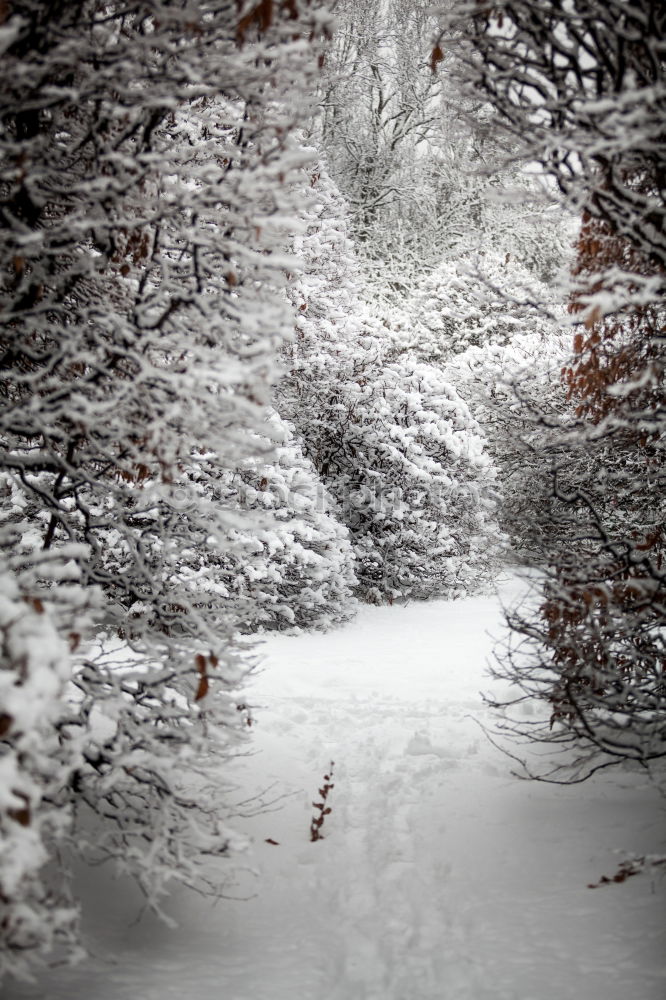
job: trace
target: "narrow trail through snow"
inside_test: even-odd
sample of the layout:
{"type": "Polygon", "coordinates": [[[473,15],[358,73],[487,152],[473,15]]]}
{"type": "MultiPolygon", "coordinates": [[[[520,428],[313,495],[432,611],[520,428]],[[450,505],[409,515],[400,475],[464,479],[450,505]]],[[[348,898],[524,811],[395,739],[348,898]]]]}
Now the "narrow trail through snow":
{"type": "Polygon", "coordinates": [[[134,924],[139,904],[131,888],[99,872],[89,876],[85,891],[92,960],[76,970],[54,970],[35,987],[11,987],[5,1000],[152,1000],[175,997],[222,1000],[662,1000],[666,992],[666,882],[642,876],[622,885],[590,891],[586,884],[616,870],[621,850],[652,853],[664,850],[664,804],[653,789],[625,772],[572,788],[524,783],[511,776],[508,760],[486,741],[477,723],[489,720],[478,691],[489,688],[484,666],[501,625],[499,600],[491,597],[362,610],[356,620],[332,633],[269,637],[265,644],[265,664],[251,691],[259,710],[253,754],[237,762],[237,780],[244,789],[281,797],[274,808],[239,823],[253,836],[259,878],[247,873],[233,891],[252,898],[215,906],[183,892],[175,895],[169,908],[181,926],[174,933],[147,917],[134,924]],[[321,842],[308,842],[313,805],[330,761],[336,762],[321,842]]]}

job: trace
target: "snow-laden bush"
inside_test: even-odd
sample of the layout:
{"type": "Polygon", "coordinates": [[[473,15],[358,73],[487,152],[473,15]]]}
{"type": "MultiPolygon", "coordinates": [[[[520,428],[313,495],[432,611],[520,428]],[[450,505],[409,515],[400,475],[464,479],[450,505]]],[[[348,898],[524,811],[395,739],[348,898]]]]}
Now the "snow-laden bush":
{"type": "Polygon", "coordinates": [[[401,328],[393,334],[397,347],[407,347],[425,361],[439,363],[468,348],[510,344],[516,337],[544,333],[543,307],[553,298],[553,293],[529,271],[509,254],[501,255],[495,251],[487,251],[480,255],[445,260],[429,274],[425,275],[406,304],[410,319],[409,325],[401,324],[401,328]]]}
{"type": "Polygon", "coordinates": [[[341,511],[354,545],[359,596],[374,601],[441,595],[457,597],[483,582],[492,570],[497,532],[495,517],[495,471],[484,449],[482,434],[466,405],[437,369],[407,355],[396,356],[386,330],[374,310],[366,305],[357,284],[353,249],[344,231],[344,210],[323,171],[312,180],[319,207],[298,247],[306,270],[293,289],[298,316],[294,343],[288,349],[287,372],[278,389],[278,406],[299,432],[304,448],[341,511]]]}
{"type": "Polygon", "coordinates": [[[481,432],[465,403],[437,369],[406,356],[383,365],[371,364],[347,385],[344,415],[331,414],[326,481],[342,509],[353,539],[361,598],[377,602],[399,598],[461,597],[485,584],[493,570],[498,536],[495,519],[495,472],[481,432]]]}
{"type": "Polygon", "coordinates": [[[498,470],[498,483],[501,500],[499,515],[502,528],[512,545],[525,554],[540,549],[548,528],[552,489],[549,476],[551,458],[547,442],[549,425],[557,426],[562,415],[571,410],[560,373],[570,354],[570,330],[559,330],[544,319],[544,333],[519,335],[507,344],[488,344],[483,347],[472,347],[450,359],[443,367],[444,377],[454,385],[478,420],[498,470]]]}
{"type": "MultiPolygon", "coordinates": [[[[258,439],[252,455],[217,481],[214,500],[236,518],[221,544],[212,536],[207,545],[188,552],[181,574],[224,600],[228,616],[244,633],[264,629],[325,628],[354,614],[354,557],[347,529],[341,524],[332,499],[293,434],[293,430],[274,414],[266,425],[266,436],[258,439]]],[[[193,494],[210,484],[200,483],[195,470],[182,497],[183,512],[195,502],[193,494]]]]}
{"type": "MultiPolygon", "coordinates": [[[[309,158],[296,135],[308,112],[304,100],[318,71],[318,37],[327,20],[316,2],[297,9],[275,4],[262,13],[251,4],[145,2],[57,4],[20,0],[0,10],[2,105],[0,109],[0,255],[4,264],[0,279],[0,466],[23,514],[24,566],[35,567],[28,594],[33,609],[20,627],[52,645],[54,673],[64,670],[58,654],[69,633],[48,609],[63,589],[48,573],[48,561],[71,553],[78,589],[102,595],[91,627],[83,630],[67,693],[45,706],[44,725],[52,731],[40,754],[55,761],[70,747],[75,760],[42,775],[36,763],[21,795],[47,798],[61,819],[75,805],[74,852],[135,876],[154,909],[171,879],[219,893],[220,876],[210,865],[232,855],[237,840],[227,827],[221,767],[210,767],[213,757],[227,758],[247,733],[248,714],[239,689],[248,667],[225,596],[182,571],[187,555],[213,545],[223,554],[235,531],[265,530],[252,509],[228,510],[214,500],[217,481],[257,455],[270,400],[277,346],[291,328],[285,293],[290,235],[298,225],[300,168],[309,158]],[[208,484],[186,515],[179,509],[180,490],[194,468],[208,484]]],[[[60,911],[42,882],[30,893],[43,901],[34,934],[0,942],[2,966],[21,973],[57,932],[60,911]]],[[[22,880],[4,884],[4,907],[22,906],[22,880]]],[[[0,738],[0,765],[12,771],[14,731],[0,738]]],[[[0,537],[0,566],[14,555],[12,536],[0,537]]],[[[33,668],[45,680],[50,662],[40,646],[33,668]]],[[[22,813],[21,799],[9,788],[4,807],[22,813]]],[[[40,825],[30,817],[25,836],[41,840],[40,825]]],[[[8,654],[10,667],[20,675],[23,654],[8,654]]],[[[33,862],[28,881],[42,878],[33,862]]]]}
{"type": "MultiPolygon", "coordinates": [[[[666,287],[666,136],[663,125],[666,114],[666,6],[647,0],[608,4],[590,0],[514,0],[502,5],[447,4],[445,19],[468,94],[493,109],[495,123],[514,148],[516,161],[547,176],[563,207],[581,215],[570,308],[578,323],[572,356],[563,373],[573,409],[553,426],[539,405],[532,408],[549,452],[552,505],[546,525],[552,533],[543,553],[533,600],[507,617],[513,637],[497,671],[514,696],[504,707],[506,729],[521,741],[526,738],[563,752],[542,778],[580,781],[601,768],[629,762],[663,782],[666,722],[664,677],[666,621],[666,506],[665,424],[666,405],[665,299],[666,287]],[[523,709],[526,697],[542,704],[527,723],[523,709]]],[[[542,763],[552,757],[543,751],[536,759],[542,763]]]]}
{"type": "Polygon", "coordinates": [[[31,548],[29,524],[23,519],[19,496],[5,480],[3,484],[4,509],[0,529],[0,772],[0,924],[2,931],[2,969],[20,977],[27,973],[26,957],[44,956],[60,945],[76,948],[78,913],[63,873],[44,873],[55,849],[70,841],[72,817],[69,789],[82,759],[76,727],[68,728],[71,715],[64,698],[72,675],[72,653],[78,646],[96,596],[80,587],[77,563],[85,554],[78,545],[64,546],[57,551],[36,552],[31,548]],[[43,580],[48,578],[50,586],[45,592],[43,580]]]}

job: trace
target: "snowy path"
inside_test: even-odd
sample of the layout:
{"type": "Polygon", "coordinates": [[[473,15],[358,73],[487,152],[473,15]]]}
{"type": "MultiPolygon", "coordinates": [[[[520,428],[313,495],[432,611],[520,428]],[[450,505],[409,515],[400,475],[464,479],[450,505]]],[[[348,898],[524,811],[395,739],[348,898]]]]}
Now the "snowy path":
{"type": "Polygon", "coordinates": [[[3,1000],[154,1000],[171,997],[218,1000],[662,1000],[666,993],[666,881],[640,876],[621,886],[591,890],[585,885],[618,868],[617,850],[664,851],[664,804],[652,789],[623,774],[572,789],[523,783],[510,776],[508,761],[486,742],[474,720],[487,718],[478,691],[489,687],[483,668],[492,644],[486,632],[500,629],[499,603],[489,597],[465,601],[364,609],[355,621],[333,633],[271,638],[266,642],[266,667],[255,683],[254,700],[260,704],[254,755],[238,762],[239,778],[247,788],[281,790],[287,795],[280,808],[244,822],[255,841],[259,881],[248,874],[236,891],[255,898],[211,906],[184,893],[174,897],[170,910],[182,926],[175,933],[146,918],[134,924],[139,903],[131,888],[97,872],[87,878],[88,924],[93,960],[77,970],[56,970],[36,986],[10,989],[3,1000]],[[330,761],[336,761],[323,841],[308,842],[312,805],[330,761]]]}

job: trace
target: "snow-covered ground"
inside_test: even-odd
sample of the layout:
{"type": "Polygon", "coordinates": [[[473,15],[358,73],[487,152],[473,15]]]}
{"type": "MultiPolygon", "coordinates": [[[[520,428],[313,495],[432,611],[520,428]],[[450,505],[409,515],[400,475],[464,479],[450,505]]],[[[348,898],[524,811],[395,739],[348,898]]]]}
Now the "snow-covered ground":
{"type": "Polygon", "coordinates": [[[141,914],[141,901],[133,887],[102,871],[87,872],[84,887],[89,961],[76,969],[53,969],[34,986],[9,986],[3,1000],[167,1000],[603,1000],[663,1000],[666,990],[666,878],[642,874],[622,884],[590,890],[586,885],[616,871],[623,852],[664,853],[665,803],[651,786],[628,772],[603,775],[592,783],[570,788],[522,782],[510,775],[510,761],[487,742],[475,720],[489,721],[478,692],[490,688],[484,665],[502,621],[498,599],[486,598],[362,609],[355,621],[330,633],[270,637],[265,644],[265,667],[255,682],[251,700],[259,705],[253,755],[236,761],[237,779],[248,796],[255,791],[279,800],[270,811],[238,822],[256,841],[252,864],[261,875],[243,874],[229,892],[247,898],[215,904],[183,891],[174,895],[167,908],[181,926],[174,931],[141,914]],[[335,766],[321,841],[309,842],[313,805],[332,760],[335,766]]]}

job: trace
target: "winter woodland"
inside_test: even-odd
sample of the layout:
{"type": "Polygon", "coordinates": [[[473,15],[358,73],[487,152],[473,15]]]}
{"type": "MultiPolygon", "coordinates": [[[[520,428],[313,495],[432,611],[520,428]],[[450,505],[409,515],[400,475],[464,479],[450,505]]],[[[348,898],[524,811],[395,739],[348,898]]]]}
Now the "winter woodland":
{"type": "MultiPolygon", "coordinates": [[[[461,602],[491,592],[498,575],[523,571],[530,598],[506,611],[506,628],[493,653],[488,737],[506,749],[523,777],[563,784],[597,780],[602,770],[663,788],[666,747],[666,309],[666,9],[650,0],[363,0],[0,0],[0,498],[0,974],[21,981],[50,963],[73,963],[84,955],[77,870],[102,864],[136,881],[148,909],[159,915],[177,883],[214,898],[248,846],[249,831],[231,803],[229,768],[252,748],[259,713],[247,693],[264,636],[335,631],[372,605],[388,615],[415,601],[461,602]]],[[[654,854],[634,867],[657,872],[665,857],[654,854]]]]}

